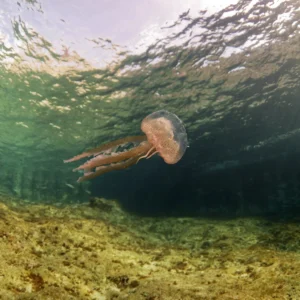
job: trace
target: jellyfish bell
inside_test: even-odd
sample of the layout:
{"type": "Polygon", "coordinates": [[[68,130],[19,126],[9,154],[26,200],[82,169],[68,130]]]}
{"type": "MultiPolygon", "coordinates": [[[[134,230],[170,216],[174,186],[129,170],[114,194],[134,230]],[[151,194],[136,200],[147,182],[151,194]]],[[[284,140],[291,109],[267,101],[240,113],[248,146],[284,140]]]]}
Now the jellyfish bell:
{"type": "Polygon", "coordinates": [[[90,160],[79,166],[73,171],[83,171],[83,176],[78,179],[79,182],[94,178],[110,171],[127,168],[136,163],[141,159],[145,158],[149,158],[156,154],[160,155],[167,164],[176,164],[183,156],[188,146],[187,134],[184,126],[182,122],[176,115],[165,110],[161,110],[150,114],[144,118],[141,124],[141,130],[146,134],[142,136],[136,136],[126,137],[100,146],[89,150],[70,159],[63,161],[66,163],[76,161],[82,158],[93,156],[90,160]],[[124,146],[129,143],[138,144],[131,149],[121,152],[114,151],[121,146],[124,146]]]}
{"type": "Polygon", "coordinates": [[[149,115],[143,119],[141,126],[141,130],[146,134],[148,141],[156,150],[164,160],[167,164],[174,164],[178,162],[182,157],[186,150],[188,143],[186,131],[184,126],[181,120],[174,114],[164,110],[160,110],[149,115]]]}

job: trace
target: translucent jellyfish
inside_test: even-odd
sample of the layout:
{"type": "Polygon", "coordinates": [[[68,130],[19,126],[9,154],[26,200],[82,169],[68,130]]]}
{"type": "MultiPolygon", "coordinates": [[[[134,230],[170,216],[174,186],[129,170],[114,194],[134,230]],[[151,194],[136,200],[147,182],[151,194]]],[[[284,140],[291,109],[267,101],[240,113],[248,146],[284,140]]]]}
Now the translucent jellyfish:
{"type": "Polygon", "coordinates": [[[151,114],[144,118],[141,124],[141,130],[146,134],[142,136],[133,136],[127,137],[108,143],[87,151],[70,159],[63,161],[66,163],[76,161],[82,158],[93,156],[93,158],[76,168],[74,171],[83,170],[84,174],[77,180],[80,182],[94,178],[110,171],[124,169],[136,163],[143,158],[149,158],[156,154],[160,155],[167,164],[175,164],[181,159],[185,152],[188,145],[186,130],[181,120],[174,114],[164,110],[160,110],[151,114]],[[119,152],[117,150],[127,145],[125,144],[135,144],[131,149],[119,152]]]}

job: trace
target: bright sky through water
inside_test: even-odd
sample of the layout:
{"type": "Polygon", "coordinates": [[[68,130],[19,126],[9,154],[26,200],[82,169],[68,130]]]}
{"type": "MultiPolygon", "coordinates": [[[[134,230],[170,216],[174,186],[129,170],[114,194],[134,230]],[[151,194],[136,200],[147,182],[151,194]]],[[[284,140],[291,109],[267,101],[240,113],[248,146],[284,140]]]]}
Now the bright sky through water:
{"type": "Polygon", "coordinates": [[[143,51],[156,40],[170,34],[170,30],[160,28],[167,24],[168,25],[177,20],[180,15],[190,9],[189,13],[191,17],[196,17],[199,11],[207,9],[208,13],[212,13],[224,8],[229,5],[237,3],[237,0],[166,0],[132,0],[128,1],[118,0],[103,0],[99,1],[89,0],[84,1],[80,0],[64,1],[58,0],[40,0],[41,6],[44,13],[42,14],[34,10],[23,10],[21,17],[25,21],[44,37],[53,44],[57,51],[63,52],[63,45],[70,47],[70,51],[75,51],[81,56],[91,61],[96,65],[103,66],[111,60],[116,52],[127,50],[141,53],[143,51]],[[112,49],[110,43],[104,42],[99,42],[98,38],[108,39],[121,47],[112,49]]]}

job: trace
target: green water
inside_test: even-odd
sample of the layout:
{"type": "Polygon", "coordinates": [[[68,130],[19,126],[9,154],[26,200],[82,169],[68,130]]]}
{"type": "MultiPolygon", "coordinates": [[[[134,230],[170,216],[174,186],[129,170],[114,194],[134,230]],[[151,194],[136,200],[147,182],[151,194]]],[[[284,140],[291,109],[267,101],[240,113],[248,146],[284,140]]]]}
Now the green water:
{"type": "Polygon", "coordinates": [[[162,109],[175,113],[183,120],[189,136],[190,148],[177,172],[193,174],[193,181],[200,173],[242,165],[296,153],[299,133],[298,109],[299,75],[299,2],[295,1],[257,3],[253,6],[245,0],[212,15],[201,11],[192,17],[191,11],[181,14],[174,22],[161,27],[162,37],[142,51],[135,53],[107,38],[85,37],[86,47],[91,40],[115,55],[99,68],[90,57],[76,51],[76,47],[52,36],[52,40],[48,40],[38,31],[47,32],[45,28],[53,26],[53,32],[67,20],[47,20],[47,2],[29,1],[15,2],[5,1],[0,16],[4,19],[0,58],[0,118],[1,122],[0,157],[2,171],[0,175],[2,190],[22,197],[35,199],[89,197],[88,185],[75,185],[77,174],[71,173],[72,167],[62,164],[63,160],[102,143],[123,137],[140,134],[140,122],[149,113],[162,109]]]}

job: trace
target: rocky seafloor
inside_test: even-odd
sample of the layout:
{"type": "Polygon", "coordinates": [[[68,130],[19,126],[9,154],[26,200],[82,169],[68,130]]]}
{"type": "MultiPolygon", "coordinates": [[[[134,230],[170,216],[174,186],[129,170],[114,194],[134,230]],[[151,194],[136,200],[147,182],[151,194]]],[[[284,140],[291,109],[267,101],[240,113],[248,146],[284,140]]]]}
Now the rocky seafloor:
{"type": "Polygon", "coordinates": [[[134,216],[123,211],[117,202],[92,197],[89,203],[68,205],[55,204],[34,204],[1,195],[0,204],[0,299],[139,299],[143,300],[174,299],[281,299],[300,299],[300,226],[297,220],[291,222],[259,218],[243,218],[222,220],[197,218],[149,218],[134,216]]]}

